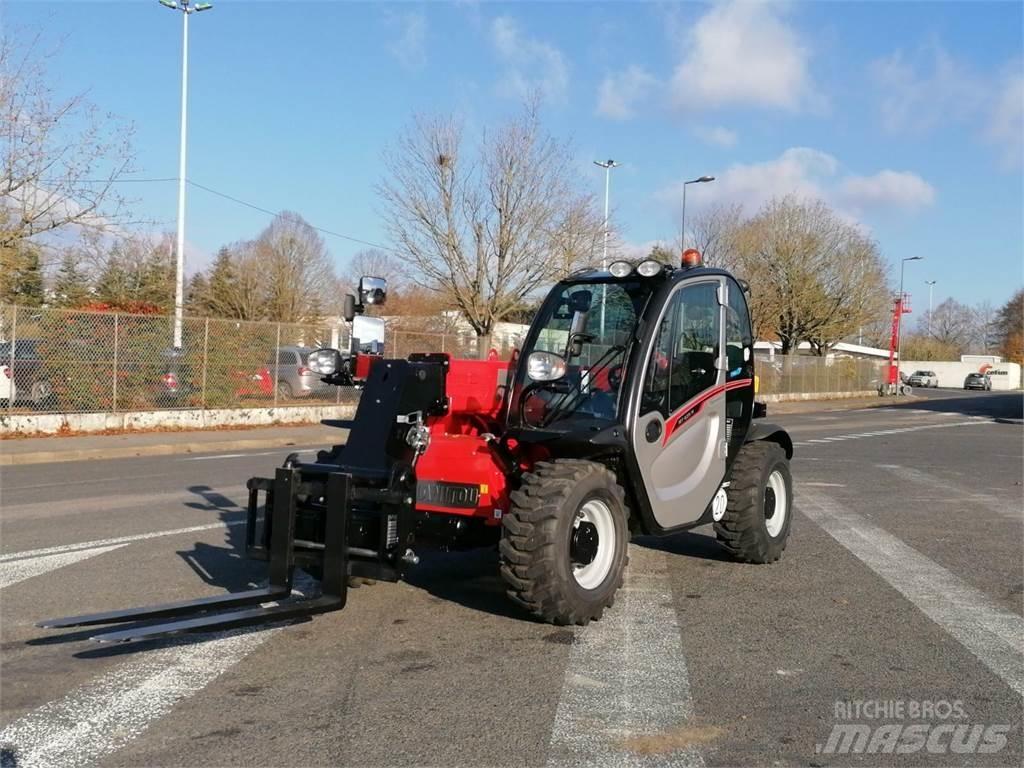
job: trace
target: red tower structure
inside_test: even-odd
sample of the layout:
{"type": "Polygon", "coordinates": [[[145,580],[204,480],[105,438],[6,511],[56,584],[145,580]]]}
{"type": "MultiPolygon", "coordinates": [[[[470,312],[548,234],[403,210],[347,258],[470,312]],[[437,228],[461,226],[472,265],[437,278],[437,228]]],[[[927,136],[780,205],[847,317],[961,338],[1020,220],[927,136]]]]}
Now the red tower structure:
{"type": "Polygon", "coordinates": [[[901,323],[902,315],[911,312],[909,293],[897,294],[894,300],[890,343],[889,358],[888,384],[898,386],[900,382],[898,376],[899,362],[896,357],[899,350],[901,335],[901,323]]]}

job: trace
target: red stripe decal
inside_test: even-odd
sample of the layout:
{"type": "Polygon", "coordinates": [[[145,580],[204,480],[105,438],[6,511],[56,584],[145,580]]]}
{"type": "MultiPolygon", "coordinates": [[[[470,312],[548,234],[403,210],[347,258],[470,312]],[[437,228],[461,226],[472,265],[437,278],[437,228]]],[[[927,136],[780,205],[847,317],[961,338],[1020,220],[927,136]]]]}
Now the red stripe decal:
{"type": "Polygon", "coordinates": [[[663,439],[663,445],[667,444],[670,437],[675,431],[701,410],[706,402],[721,393],[752,385],[753,379],[743,379],[716,386],[696,396],[681,406],[667,421],[665,435],[663,439]]]}

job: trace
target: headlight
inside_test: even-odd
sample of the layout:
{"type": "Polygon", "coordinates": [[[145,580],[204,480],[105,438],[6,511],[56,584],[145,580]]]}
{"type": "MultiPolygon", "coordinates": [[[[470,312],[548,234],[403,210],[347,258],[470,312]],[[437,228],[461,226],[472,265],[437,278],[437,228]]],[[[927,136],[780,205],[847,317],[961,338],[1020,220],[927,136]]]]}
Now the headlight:
{"type": "Polygon", "coordinates": [[[641,262],[636,268],[637,273],[643,277],[652,277],[658,274],[663,270],[664,266],[662,263],[652,259],[648,259],[641,262]]]}
{"type": "Polygon", "coordinates": [[[535,381],[552,381],[562,378],[566,372],[566,362],[561,356],[548,352],[532,352],[528,358],[528,377],[535,381]]]}
{"type": "Polygon", "coordinates": [[[630,262],[624,261],[615,261],[609,265],[608,270],[613,277],[620,278],[626,277],[633,272],[633,266],[630,262]]]}
{"type": "Polygon", "coordinates": [[[310,353],[308,358],[307,367],[314,372],[321,375],[330,375],[336,372],[339,366],[340,354],[337,350],[331,349],[321,349],[310,353]]]}

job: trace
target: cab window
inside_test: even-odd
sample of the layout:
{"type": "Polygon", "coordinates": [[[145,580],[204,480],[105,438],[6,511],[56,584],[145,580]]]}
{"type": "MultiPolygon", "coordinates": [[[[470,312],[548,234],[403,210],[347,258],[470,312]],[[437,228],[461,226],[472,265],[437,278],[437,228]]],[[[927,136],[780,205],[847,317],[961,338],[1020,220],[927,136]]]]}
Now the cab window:
{"type": "Polygon", "coordinates": [[[745,299],[739,285],[730,281],[728,285],[728,302],[726,314],[726,333],[727,377],[729,381],[740,378],[744,378],[749,361],[744,358],[744,348],[751,347],[753,342],[749,314],[745,299]]]}
{"type": "Polygon", "coordinates": [[[688,401],[716,383],[717,375],[715,364],[719,351],[720,314],[717,293],[718,282],[709,282],[684,287],[675,294],[663,318],[648,366],[642,408],[643,413],[659,411],[666,417],[688,401]]]}

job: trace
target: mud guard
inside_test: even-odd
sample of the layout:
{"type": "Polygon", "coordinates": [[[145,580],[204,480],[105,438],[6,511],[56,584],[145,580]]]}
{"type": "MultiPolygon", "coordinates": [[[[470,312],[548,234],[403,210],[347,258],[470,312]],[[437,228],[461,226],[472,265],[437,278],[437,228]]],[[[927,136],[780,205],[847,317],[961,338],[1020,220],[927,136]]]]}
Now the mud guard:
{"type": "Polygon", "coordinates": [[[792,459],[794,451],[793,442],[791,438],[784,428],[776,424],[754,421],[751,425],[746,435],[745,442],[749,442],[761,440],[778,443],[784,450],[788,459],[792,459]]]}

